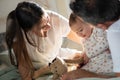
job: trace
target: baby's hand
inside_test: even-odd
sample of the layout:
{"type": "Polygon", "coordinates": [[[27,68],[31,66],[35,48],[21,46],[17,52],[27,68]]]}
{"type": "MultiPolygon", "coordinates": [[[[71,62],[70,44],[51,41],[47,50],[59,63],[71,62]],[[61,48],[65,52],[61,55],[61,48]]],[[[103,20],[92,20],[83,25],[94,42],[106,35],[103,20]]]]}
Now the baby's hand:
{"type": "Polygon", "coordinates": [[[84,64],[88,63],[89,61],[89,59],[85,52],[84,51],[83,56],[84,64]]]}
{"type": "Polygon", "coordinates": [[[87,56],[85,52],[83,54],[82,52],[83,63],[79,64],[77,68],[80,68],[89,62],[89,58],[87,56]]]}

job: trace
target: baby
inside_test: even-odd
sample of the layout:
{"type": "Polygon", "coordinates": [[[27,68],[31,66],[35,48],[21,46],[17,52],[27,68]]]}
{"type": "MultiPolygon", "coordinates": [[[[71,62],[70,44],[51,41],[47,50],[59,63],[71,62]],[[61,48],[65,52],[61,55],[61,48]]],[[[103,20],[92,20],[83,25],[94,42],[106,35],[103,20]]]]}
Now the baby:
{"type": "Polygon", "coordinates": [[[79,17],[72,13],[71,14],[69,19],[69,23],[72,30],[74,32],[80,37],[80,40],[83,46],[83,52],[85,56],[84,59],[89,59],[89,62],[80,69],[85,69],[85,70],[101,74],[105,74],[112,73],[113,71],[113,65],[111,55],[109,49],[108,40],[107,42],[106,33],[104,30],[97,28],[96,28],[92,25],[86,22],[85,22],[79,17]]]}

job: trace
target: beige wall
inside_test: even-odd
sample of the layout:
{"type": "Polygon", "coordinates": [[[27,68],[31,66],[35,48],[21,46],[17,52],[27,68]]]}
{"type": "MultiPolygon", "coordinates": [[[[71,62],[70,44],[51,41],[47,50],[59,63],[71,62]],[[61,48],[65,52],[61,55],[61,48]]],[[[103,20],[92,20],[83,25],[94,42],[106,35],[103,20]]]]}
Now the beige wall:
{"type": "Polygon", "coordinates": [[[49,5],[48,8],[49,9],[59,13],[60,14],[67,18],[68,18],[71,11],[69,8],[69,4],[70,0],[47,0],[49,4],[47,5],[49,5]]]}
{"type": "Polygon", "coordinates": [[[7,0],[0,0],[0,32],[4,32],[5,30],[6,25],[5,27],[5,25],[6,21],[5,23],[6,19],[6,18],[8,14],[11,10],[13,10],[16,5],[18,1],[16,0],[10,0],[13,2],[11,2],[7,0]]]}
{"type": "MultiPolygon", "coordinates": [[[[66,17],[67,18],[68,18],[71,11],[70,12],[69,5],[69,1],[71,0],[32,0],[34,1],[41,5],[42,6],[46,9],[49,9],[59,13],[60,14],[66,17]]],[[[18,2],[23,1],[25,0],[0,0],[0,33],[3,32],[5,32],[6,28],[6,18],[9,12],[13,10],[14,8],[15,10],[15,8],[18,3],[18,2]]],[[[74,43],[71,42],[73,41],[70,41],[66,39],[65,38],[65,42],[63,46],[64,47],[76,48],[81,50],[82,48],[80,47],[82,46],[74,43]]],[[[26,0],[28,1],[30,0],[26,0]]]]}
{"type": "MultiPolygon", "coordinates": [[[[68,4],[69,4],[69,0],[32,0],[34,1],[43,6],[44,8],[52,10],[59,13],[67,18],[68,18],[70,12],[68,4]]],[[[18,2],[23,1],[25,1],[23,0],[0,0],[0,32],[5,32],[6,26],[5,22],[6,24],[6,18],[8,14],[11,10],[15,9],[15,8],[18,3],[18,2]]],[[[31,1],[31,0],[24,0],[26,1],[31,1]]]]}
{"type": "Polygon", "coordinates": [[[63,15],[67,18],[69,17],[70,10],[69,7],[69,1],[71,0],[56,0],[57,8],[59,13],[63,15]]]}

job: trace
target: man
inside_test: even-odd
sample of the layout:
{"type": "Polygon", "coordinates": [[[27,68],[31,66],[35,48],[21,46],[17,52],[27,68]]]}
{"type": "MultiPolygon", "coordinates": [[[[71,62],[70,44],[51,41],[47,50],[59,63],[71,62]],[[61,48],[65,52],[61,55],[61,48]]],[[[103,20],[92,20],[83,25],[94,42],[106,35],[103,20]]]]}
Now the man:
{"type": "MultiPolygon", "coordinates": [[[[109,43],[111,53],[113,61],[113,72],[117,73],[116,74],[116,76],[120,77],[120,45],[117,44],[120,42],[120,18],[119,20],[120,16],[120,1],[118,0],[75,0],[71,0],[70,7],[73,12],[74,13],[84,20],[85,21],[92,24],[92,25],[96,25],[94,26],[101,28],[105,30],[107,30],[107,39],[109,43]]],[[[73,79],[82,77],[102,77],[107,78],[107,76],[99,75],[89,72],[82,70],[78,70],[71,72],[66,74],[66,75],[63,76],[63,80],[66,80],[69,74],[70,74],[70,75],[74,73],[75,77],[73,77],[69,76],[73,79]],[[81,75],[76,76],[75,73],[81,75]],[[84,73],[88,75],[85,76],[84,73]],[[80,74],[81,73],[83,74],[80,74]]]]}

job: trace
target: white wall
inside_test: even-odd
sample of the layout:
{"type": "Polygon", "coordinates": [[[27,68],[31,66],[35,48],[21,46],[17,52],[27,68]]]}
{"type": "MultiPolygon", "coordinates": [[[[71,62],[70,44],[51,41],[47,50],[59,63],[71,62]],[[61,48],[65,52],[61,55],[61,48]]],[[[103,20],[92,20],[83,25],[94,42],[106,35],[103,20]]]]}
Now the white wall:
{"type": "MultiPolygon", "coordinates": [[[[45,8],[48,9],[52,10],[59,13],[67,18],[69,17],[70,9],[69,10],[69,5],[68,5],[70,0],[31,0],[36,2],[45,8]]],[[[32,1],[30,0],[0,0],[0,32],[5,32],[6,26],[6,18],[8,14],[11,10],[15,9],[15,8],[18,3],[18,2],[25,1],[32,1]]]]}
{"type": "MultiPolygon", "coordinates": [[[[49,9],[59,13],[60,14],[66,17],[67,19],[69,16],[69,15],[71,12],[69,8],[69,4],[70,0],[32,0],[35,1],[36,2],[45,8],[45,9],[49,9]]],[[[15,9],[15,8],[19,2],[24,1],[25,0],[21,0],[0,0],[0,33],[3,32],[5,32],[6,28],[6,20],[8,13],[14,9],[15,9]]],[[[70,47],[74,48],[73,47],[81,50],[81,45],[75,44],[70,41],[66,41],[68,42],[64,45],[62,46],[65,47],[69,47],[72,48],[70,47]]],[[[32,1],[30,0],[26,0],[25,1],[32,1]]]]}
{"type": "Polygon", "coordinates": [[[13,10],[16,5],[18,1],[16,0],[12,0],[12,2],[11,2],[7,0],[0,0],[0,32],[4,32],[5,30],[6,24],[5,26],[6,20],[6,18],[8,14],[11,10],[13,10]]]}

